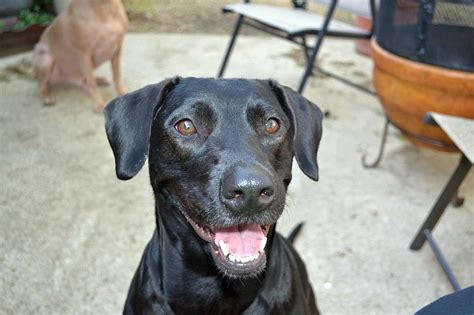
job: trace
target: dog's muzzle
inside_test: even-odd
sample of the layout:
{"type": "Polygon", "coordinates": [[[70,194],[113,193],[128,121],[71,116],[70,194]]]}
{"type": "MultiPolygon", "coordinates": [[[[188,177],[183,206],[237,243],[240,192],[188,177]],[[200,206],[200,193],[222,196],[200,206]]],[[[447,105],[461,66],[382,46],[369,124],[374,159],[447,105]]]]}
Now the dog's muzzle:
{"type": "Polygon", "coordinates": [[[192,218],[184,211],[181,211],[198,236],[210,244],[211,253],[218,268],[226,275],[230,277],[249,277],[257,275],[264,270],[266,263],[266,257],[265,248],[267,244],[267,234],[271,225],[260,225],[253,223],[249,223],[226,227],[211,227],[202,225],[192,218]]]}

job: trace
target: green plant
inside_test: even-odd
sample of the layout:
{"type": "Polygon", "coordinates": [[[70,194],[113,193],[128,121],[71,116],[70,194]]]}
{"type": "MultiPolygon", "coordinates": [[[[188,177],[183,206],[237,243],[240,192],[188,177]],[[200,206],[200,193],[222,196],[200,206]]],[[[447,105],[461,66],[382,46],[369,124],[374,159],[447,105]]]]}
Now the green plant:
{"type": "MultiPolygon", "coordinates": [[[[39,5],[34,5],[32,9],[26,9],[21,11],[18,17],[18,22],[14,25],[13,30],[22,30],[27,28],[33,25],[46,25],[50,23],[54,19],[54,15],[47,13],[42,11],[39,5]]],[[[45,2],[45,0],[37,2],[45,2]]]]}

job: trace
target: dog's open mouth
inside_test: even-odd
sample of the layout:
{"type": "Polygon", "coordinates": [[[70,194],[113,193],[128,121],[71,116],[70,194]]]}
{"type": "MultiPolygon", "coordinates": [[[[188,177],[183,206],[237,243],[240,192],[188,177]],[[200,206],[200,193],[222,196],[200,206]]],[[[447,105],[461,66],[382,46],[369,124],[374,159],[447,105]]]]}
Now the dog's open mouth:
{"type": "Polygon", "coordinates": [[[269,226],[263,226],[253,223],[247,223],[229,227],[221,228],[204,226],[191,218],[188,214],[183,211],[182,212],[188,222],[193,228],[200,238],[210,243],[212,256],[218,267],[227,275],[233,277],[246,277],[253,276],[263,271],[266,261],[265,247],[267,242],[267,237],[269,226]]]}

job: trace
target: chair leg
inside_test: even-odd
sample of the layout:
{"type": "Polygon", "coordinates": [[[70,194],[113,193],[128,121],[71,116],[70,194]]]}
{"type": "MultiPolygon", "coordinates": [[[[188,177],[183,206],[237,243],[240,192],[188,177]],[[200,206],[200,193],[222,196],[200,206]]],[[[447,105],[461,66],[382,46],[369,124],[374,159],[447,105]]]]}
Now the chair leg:
{"type": "Polygon", "coordinates": [[[311,55],[302,78],[299,84],[298,91],[301,94],[303,91],[307,81],[312,72],[313,66],[322,43],[327,31],[329,23],[333,15],[337,4],[337,0],[332,0],[331,4],[326,15],[323,25],[318,35],[314,48],[312,48],[311,55]]]}
{"type": "Polygon", "coordinates": [[[240,30],[244,17],[243,15],[239,15],[239,16],[236,23],[227,49],[219,71],[217,77],[220,78],[223,76],[227,63],[234,45],[238,34],[240,30]]]}
{"type": "Polygon", "coordinates": [[[426,239],[425,230],[431,232],[444,212],[446,208],[452,199],[473,164],[463,155],[456,169],[436,202],[427,218],[425,220],[411,244],[409,249],[416,250],[420,250],[426,239]]]}
{"type": "Polygon", "coordinates": [[[381,143],[380,145],[378,154],[376,158],[373,162],[369,163],[368,163],[366,159],[366,155],[362,156],[362,165],[366,168],[373,168],[377,167],[382,159],[384,151],[388,132],[388,128],[390,124],[390,120],[386,115],[386,118],[383,132],[382,137],[381,143]]]}
{"type": "Polygon", "coordinates": [[[455,291],[459,291],[461,288],[453,272],[445,258],[441,250],[438,246],[431,233],[427,228],[423,232],[427,241],[431,248],[436,258],[441,266],[452,286],[455,291]]]}

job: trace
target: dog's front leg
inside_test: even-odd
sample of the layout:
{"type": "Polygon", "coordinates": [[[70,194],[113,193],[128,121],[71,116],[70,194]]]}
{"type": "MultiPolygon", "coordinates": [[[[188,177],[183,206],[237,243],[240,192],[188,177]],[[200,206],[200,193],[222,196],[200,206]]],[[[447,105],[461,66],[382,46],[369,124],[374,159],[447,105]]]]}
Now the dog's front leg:
{"type": "Polygon", "coordinates": [[[115,53],[111,61],[112,65],[113,78],[115,87],[116,90],[119,95],[123,95],[127,93],[129,91],[128,90],[124,85],[122,81],[121,73],[120,60],[121,58],[122,40],[121,40],[115,53]]]}
{"type": "Polygon", "coordinates": [[[44,105],[50,105],[54,104],[54,99],[50,92],[49,87],[49,81],[51,77],[53,69],[54,63],[53,58],[48,49],[46,45],[40,43],[35,46],[34,51],[33,63],[36,77],[39,83],[39,94],[42,101],[44,105]]]}
{"type": "Polygon", "coordinates": [[[95,110],[98,112],[102,111],[106,104],[100,93],[98,89],[97,83],[93,73],[94,69],[93,63],[91,59],[86,57],[84,61],[83,73],[83,77],[85,80],[85,84],[83,87],[87,93],[91,95],[96,105],[95,110]]]}

